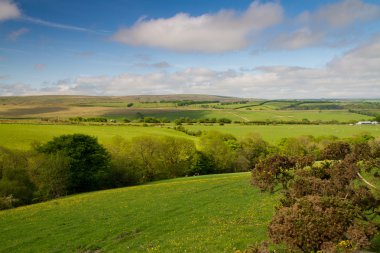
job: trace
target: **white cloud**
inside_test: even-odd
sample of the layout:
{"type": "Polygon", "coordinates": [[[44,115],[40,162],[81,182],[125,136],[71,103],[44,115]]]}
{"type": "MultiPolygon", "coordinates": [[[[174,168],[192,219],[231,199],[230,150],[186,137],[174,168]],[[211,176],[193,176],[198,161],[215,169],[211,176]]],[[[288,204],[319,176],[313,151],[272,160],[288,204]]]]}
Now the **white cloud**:
{"type": "Polygon", "coordinates": [[[18,39],[18,38],[24,34],[29,32],[30,30],[26,28],[21,28],[12,32],[8,35],[8,39],[14,41],[18,39]]]}
{"type": "Polygon", "coordinates": [[[328,4],[322,7],[314,14],[312,18],[322,23],[326,23],[332,27],[344,27],[356,22],[363,22],[373,20],[380,17],[380,8],[378,5],[366,3],[360,0],[346,0],[336,3],[332,4],[328,4]]]}
{"type": "Polygon", "coordinates": [[[309,46],[313,46],[319,44],[322,39],[324,38],[324,34],[320,32],[314,31],[312,31],[308,28],[303,28],[292,32],[279,34],[275,41],[273,41],[272,46],[276,47],[277,48],[283,48],[292,50],[302,48],[309,46]]]}
{"type": "Polygon", "coordinates": [[[327,46],[336,46],[336,44],[340,44],[354,33],[365,29],[353,29],[353,27],[363,25],[367,22],[378,20],[380,17],[380,5],[367,3],[361,0],[342,0],[335,3],[323,5],[317,10],[314,12],[303,12],[294,19],[290,21],[287,28],[289,31],[278,34],[271,43],[271,47],[291,50],[313,46],[318,46],[322,45],[327,46]]]}
{"type": "Polygon", "coordinates": [[[16,4],[11,0],[0,0],[0,22],[3,21],[20,17],[21,16],[21,12],[16,4]]]}
{"type": "Polygon", "coordinates": [[[170,18],[150,19],[151,20],[141,19],[131,27],[120,29],[111,39],[128,45],[153,47],[186,52],[201,52],[214,53],[235,50],[247,47],[252,41],[252,36],[262,30],[277,24],[282,20],[283,14],[283,9],[278,3],[268,3],[262,4],[255,0],[243,13],[239,14],[230,10],[222,10],[214,14],[206,14],[199,16],[191,16],[185,13],[179,13],[170,18]]]}
{"type": "Polygon", "coordinates": [[[38,90],[27,85],[15,84],[15,88],[7,84],[0,85],[0,95],[72,94],[97,95],[123,95],[146,94],[176,94],[180,93],[195,94],[212,94],[245,97],[268,98],[367,98],[379,97],[380,92],[380,36],[374,38],[369,42],[358,47],[332,60],[322,68],[308,68],[289,66],[264,66],[253,69],[216,71],[208,68],[188,68],[174,72],[161,71],[145,74],[126,73],[115,76],[80,76],[72,80],[62,80],[38,90]]]}

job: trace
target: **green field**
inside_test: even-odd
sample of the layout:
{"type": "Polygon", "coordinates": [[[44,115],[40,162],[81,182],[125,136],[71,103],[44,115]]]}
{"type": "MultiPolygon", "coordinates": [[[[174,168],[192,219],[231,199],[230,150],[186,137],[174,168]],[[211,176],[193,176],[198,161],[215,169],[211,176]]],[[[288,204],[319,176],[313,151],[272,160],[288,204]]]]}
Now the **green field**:
{"type": "Polygon", "coordinates": [[[3,146],[14,149],[28,149],[31,143],[35,141],[44,142],[48,141],[54,137],[65,134],[82,133],[97,137],[101,143],[105,144],[110,142],[114,136],[119,136],[128,139],[138,136],[145,135],[167,135],[176,137],[191,138],[195,138],[181,132],[162,127],[124,126],[100,126],[72,125],[49,125],[27,124],[0,124],[0,145],[3,146]]]}
{"type": "Polygon", "coordinates": [[[0,97],[0,120],[15,120],[20,121],[33,120],[37,122],[42,119],[66,120],[72,117],[103,117],[121,120],[125,118],[132,120],[148,117],[165,118],[173,120],[183,117],[194,119],[209,118],[228,118],[234,121],[246,122],[251,121],[287,121],[300,121],[305,120],[327,122],[354,122],[364,120],[371,120],[379,111],[380,103],[376,100],[372,102],[362,101],[348,101],[342,100],[338,101],[280,100],[276,101],[270,100],[246,100],[241,104],[242,99],[227,97],[192,95],[169,95],[167,96],[143,96],[109,97],[63,96],[10,97],[0,97]],[[178,101],[193,101],[180,107],[178,101]],[[219,101],[218,103],[210,101],[219,101]]]}
{"type": "Polygon", "coordinates": [[[77,195],[33,205],[0,212],[0,252],[94,252],[98,249],[107,252],[231,252],[237,249],[244,249],[249,245],[267,238],[266,227],[274,212],[279,196],[260,192],[249,184],[250,173],[239,173],[191,177],[165,181],[144,185],[77,195]]]}
{"type": "Polygon", "coordinates": [[[216,124],[212,126],[202,125],[184,125],[185,128],[194,131],[198,130],[205,131],[218,131],[231,134],[239,138],[244,137],[251,133],[259,133],[267,142],[275,143],[283,138],[300,136],[305,135],[311,135],[316,137],[333,135],[339,137],[351,137],[360,133],[367,132],[376,137],[380,137],[380,125],[308,125],[242,125],[234,124],[221,126],[216,124]]]}
{"type": "MultiPolygon", "coordinates": [[[[128,139],[138,136],[145,135],[163,135],[187,138],[196,140],[196,138],[168,128],[170,125],[161,127],[153,126],[146,127],[140,126],[114,126],[110,125],[106,126],[86,125],[49,125],[27,124],[0,124],[0,145],[10,148],[24,149],[28,149],[31,143],[35,141],[45,142],[56,136],[65,134],[82,133],[97,137],[101,143],[106,144],[110,142],[114,136],[119,136],[128,139]]],[[[242,125],[234,124],[221,126],[217,124],[211,126],[196,124],[194,125],[184,125],[185,128],[194,131],[198,130],[205,131],[218,131],[232,134],[238,138],[241,138],[251,133],[258,133],[267,141],[274,144],[286,137],[295,137],[303,135],[324,136],[333,135],[339,137],[351,137],[360,133],[367,132],[376,137],[380,137],[380,125],[366,125],[361,126],[353,125],[262,125],[242,125]]]]}

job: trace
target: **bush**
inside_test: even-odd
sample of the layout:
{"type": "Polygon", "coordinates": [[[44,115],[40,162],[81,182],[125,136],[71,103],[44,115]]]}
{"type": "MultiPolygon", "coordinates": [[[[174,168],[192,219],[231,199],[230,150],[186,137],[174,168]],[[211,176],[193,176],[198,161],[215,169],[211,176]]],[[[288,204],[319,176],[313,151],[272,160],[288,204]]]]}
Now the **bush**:
{"type": "Polygon", "coordinates": [[[351,148],[349,144],[345,142],[339,141],[330,143],[323,149],[322,153],[322,157],[323,159],[334,160],[339,160],[344,159],[345,156],[351,152],[351,148]]]}
{"type": "Polygon", "coordinates": [[[361,248],[369,245],[369,242],[376,232],[375,224],[369,223],[365,225],[358,223],[356,219],[360,214],[360,210],[347,200],[336,197],[327,197],[313,196],[309,195],[299,199],[293,206],[280,208],[276,213],[269,226],[269,237],[276,243],[284,243],[294,250],[300,250],[304,252],[316,252],[321,250],[325,250],[329,252],[342,241],[348,240],[352,243],[354,247],[361,248]]]}
{"type": "Polygon", "coordinates": [[[295,162],[287,156],[283,156],[275,154],[268,157],[259,161],[256,165],[252,172],[251,183],[259,188],[263,191],[269,190],[269,192],[273,192],[276,185],[280,183],[285,190],[289,181],[292,177],[290,170],[295,167],[295,162]]]}

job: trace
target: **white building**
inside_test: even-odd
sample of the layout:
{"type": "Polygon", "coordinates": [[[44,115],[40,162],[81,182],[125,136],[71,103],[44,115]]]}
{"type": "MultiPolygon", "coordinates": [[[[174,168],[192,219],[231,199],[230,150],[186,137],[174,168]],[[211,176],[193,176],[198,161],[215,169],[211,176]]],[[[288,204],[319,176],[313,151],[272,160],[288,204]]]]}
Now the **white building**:
{"type": "Polygon", "coordinates": [[[371,125],[378,124],[378,122],[376,121],[360,121],[355,124],[357,125],[371,125]]]}

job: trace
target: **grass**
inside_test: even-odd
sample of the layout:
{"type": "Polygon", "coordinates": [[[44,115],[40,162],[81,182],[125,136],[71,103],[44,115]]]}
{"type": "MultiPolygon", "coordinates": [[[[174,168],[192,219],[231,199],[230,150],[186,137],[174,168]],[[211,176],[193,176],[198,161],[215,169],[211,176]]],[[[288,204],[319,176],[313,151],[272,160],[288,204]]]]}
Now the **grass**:
{"type": "Polygon", "coordinates": [[[271,143],[276,143],[283,138],[292,137],[297,137],[302,135],[323,136],[333,135],[341,138],[350,137],[365,132],[369,133],[376,137],[380,137],[380,125],[315,125],[242,125],[234,124],[221,126],[216,124],[212,126],[201,125],[184,125],[185,128],[190,130],[213,131],[213,130],[232,134],[238,138],[242,138],[251,133],[258,133],[267,141],[271,143]]]}
{"type": "Polygon", "coordinates": [[[0,252],[94,252],[100,250],[107,252],[232,252],[236,249],[245,249],[248,245],[267,239],[266,227],[274,212],[279,196],[262,193],[249,185],[250,173],[227,174],[203,176],[162,181],[146,185],[116,189],[72,196],[43,203],[0,212],[0,252]]]}
{"type": "Polygon", "coordinates": [[[110,142],[114,136],[119,136],[128,139],[138,136],[145,135],[164,135],[177,137],[190,138],[190,139],[194,138],[181,132],[162,127],[123,126],[106,126],[68,125],[51,125],[17,124],[0,124],[0,146],[2,146],[14,149],[29,149],[31,143],[35,141],[44,142],[48,141],[54,137],[65,134],[82,133],[97,137],[101,143],[105,144],[110,142]]]}
{"type": "MultiPolygon", "coordinates": [[[[97,137],[102,144],[107,144],[116,136],[120,136],[127,139],[143,135],[163,135],[186,138],[197,140],[197,138],[185,134],[165,127],[158,127],[152,126],[148,127],[138,126],[114,126],[110,125],[106,126],[86,125],[49,125],[27,124],[0,124],[0,146],[18,149],[29,149],[31,143],[35,141],[46,142],[56,136],[65,134],[82,133],[97,137]]],[[[360,126],[354,125],[353,126],[347,125],[244,125],[234,124],[221,126],[216,124],[212,126],[202,125],[184,125],[185,129],[208,131],[218,131],[232,134],[238,138],[242,138],[251,133],[258,133],[267,141],[274,144],[287,137],[295,137],[303,135],[323,136],[332,135],[343,138],[367,132],[376,137],[380,137],[380,125],[364,125],[360,126]]]]}
{"type": "Polygon", "coordinates": [[[353,113],[346,110],[309,110],[305,111],[301,110],[257,110],[253,111],[245,110],[241,109],[234,112],[242,117],[246,117],[248,120],[255,121],[264,121],[268,120],[285,121],[300,121],[303,119],[307,119],[311,121],[334,121],[341,122],[358,121],[371,119],[374,118],[369,116],[353,113]]]}

